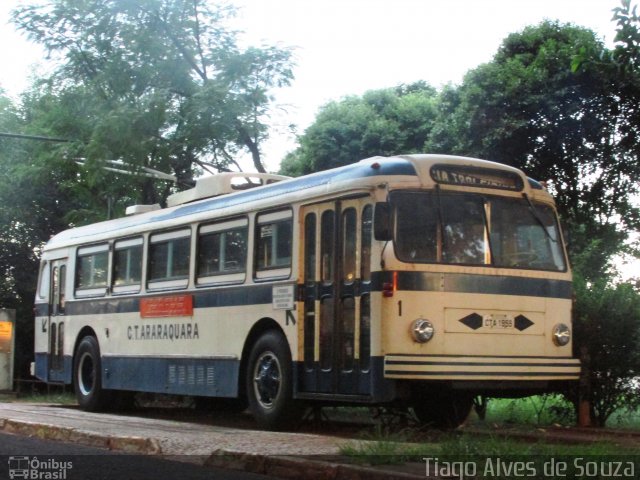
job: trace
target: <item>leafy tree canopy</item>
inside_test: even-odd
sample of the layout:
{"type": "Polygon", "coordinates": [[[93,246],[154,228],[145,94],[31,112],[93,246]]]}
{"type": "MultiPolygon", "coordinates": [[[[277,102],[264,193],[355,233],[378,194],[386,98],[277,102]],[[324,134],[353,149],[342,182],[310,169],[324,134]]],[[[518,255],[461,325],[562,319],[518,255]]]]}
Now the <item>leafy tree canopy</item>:
{"type": "Polygon", "coordinates": [[[315,121],[299,139],[300,147],[284,159],[281,166],[281,173],[288,175],[300,175],[348,164],[370,156],[403,153],[415,153],[421,151],[435,118],[436,112],[436,90],[422,82],[418,82],[413,84],[394,88],[370,91],[361,97],[351,96],[337,102],[331,102],[322,108],[315,121]]]}
{"type": "Polygon", "coordinates": [[[619,250],[628,232],[640,228],[640,217],[632,197],[639,192],[637,180],[640,168],[633,151],[620,142],[621,136],[628,129],[637,130],[638,126],[629,125],[619,95],[620,82],[613,69],[604,67],[572,71],[570,66],[579,50],[598,57],[606,56],[607,50],[591,31],[580,27],[545,22],[507,37],[492,61],[468,73],[461,87],[443,92],[440,114],[426,148],[491,159],[515,166],[540,179],[547,180],[556,197],[559,209],[571,228],[574,250],[584,252],[593,238],[600,239],[600,244],[589,264],[592,271],[588,275],[596,276],[605,269],[611,254],[619,250]]]}
{"type": "MultiPolygon", "coordinates": [[[[235,32],[225,27],[225,21],[235,12],[228,6],[214,6],[203,0],[88,0],[81,2],[70,0],[51,0],[40,5],[19,7],[13,14],[14,23],[59,60],[59,67],[52,76],[31,92],[32,106],[46,107],[31,112],[38,126],[49,125],[52,134],[74,140],[73,144],[59,147],[68,159],[84,158],[90,170],[89,181],[106,191],[110,182],[100,170],[107,160],[121,160],[138,172],[142,166],[175,173],[181,185],[188,185],[201,169],[225,170],[234,164],[234,157],[241,151],[250,152],[257,171],[263,171],[260,147],[267,134],[272,89],[288,85],[292,77],[290,51],[273,47],[240,49],[235,32]]],[[[169,190],[138,181],[139,201],[150,203],[163,200],[169,190]]]]}

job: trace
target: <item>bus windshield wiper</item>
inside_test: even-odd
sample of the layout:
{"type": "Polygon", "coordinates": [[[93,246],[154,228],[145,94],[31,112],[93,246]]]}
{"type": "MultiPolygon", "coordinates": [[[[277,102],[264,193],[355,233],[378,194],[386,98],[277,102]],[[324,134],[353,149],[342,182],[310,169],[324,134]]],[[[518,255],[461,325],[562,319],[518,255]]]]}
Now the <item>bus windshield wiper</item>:
{"type": "Polygon", "coordinates": [[[531,211],[533,216],[539,224],[546,235],[552,242],[557,243],[557,239],[554,239],[549,232],[544,222],[540,216],[537,210],[526,193],[522,193],[527,202],[531,211]]]}

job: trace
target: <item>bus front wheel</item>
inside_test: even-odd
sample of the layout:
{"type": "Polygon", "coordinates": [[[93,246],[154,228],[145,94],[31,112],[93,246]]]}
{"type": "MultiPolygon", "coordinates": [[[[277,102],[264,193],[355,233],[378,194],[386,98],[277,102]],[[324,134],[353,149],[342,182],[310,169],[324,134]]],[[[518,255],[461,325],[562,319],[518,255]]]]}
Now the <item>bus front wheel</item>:
{"type": "Polygon", "coordinates": [[[300,416],[300,407],[293,399],[293,381],[292,374],[293,370],[291,356],[287,342],[283,335],[276,331],[268,331],[257,340],[252,349],[248,359],[246,381],[246,390],[250,410],[260,427],[272,430],[278,430],[290,427],[300,416]]]}
{"type": "Polygon", "coordinates": [[[92,411],[96,411],[103,410],[107,405],[109,401],[108,392],[102,388],[101,375],[101,366],[100,351],[97,339],[92,336],[87,336],[81,340],[76,350],[74,358],[73,379],[76,398],[80,407],[85,410],[92,411]]]}

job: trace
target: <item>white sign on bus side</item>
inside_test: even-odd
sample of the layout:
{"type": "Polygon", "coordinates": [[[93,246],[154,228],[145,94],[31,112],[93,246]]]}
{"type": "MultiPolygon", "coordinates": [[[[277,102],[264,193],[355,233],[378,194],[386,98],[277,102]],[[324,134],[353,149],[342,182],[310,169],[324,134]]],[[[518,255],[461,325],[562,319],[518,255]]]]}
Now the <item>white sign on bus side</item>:
{"type": "Polygon", "coordinates": [[[295,285],[280,285],[272,287],[272,305],[274,310],[293,310],[295,307],[295,285]]]}

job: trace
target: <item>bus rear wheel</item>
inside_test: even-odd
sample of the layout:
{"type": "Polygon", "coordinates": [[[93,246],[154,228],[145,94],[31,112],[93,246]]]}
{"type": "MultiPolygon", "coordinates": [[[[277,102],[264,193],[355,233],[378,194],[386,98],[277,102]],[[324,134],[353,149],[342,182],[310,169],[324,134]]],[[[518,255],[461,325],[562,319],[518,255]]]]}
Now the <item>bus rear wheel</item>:
{"type": "Polygon", "coordinates": [[[76,398],[80,407],[85,410],[92,411],[97,411],[105,409],[110,400],[109,392],[102,388],[100,351],[97,339],[92,336],[87,336],[82,339],[78,345],[74,358],[73,379],[76,398]]]}
{"type": "Polygon", "coordinates": [[[473,396],[463,392],[457,392],[449,390],[441,391],[431,391],[427,389],[421,389],[421,396],[415,396],[412,405],[413,411],[419,422],[423,425],[441,429],[454,429],[461,425],[467,418],[473,405],[473,396]]]}
{"type": "Polygon", "coordinates": [[[288,345],[283,335],[276,331],[268,331],[259,338],[254,345],[248,358],[246,381],[246,392],[250,410],[260,427],[272,430],[278,430],[290,427],[300,418],[301,411],[300,407],[293,399],[292,361],[288,345]]]}

